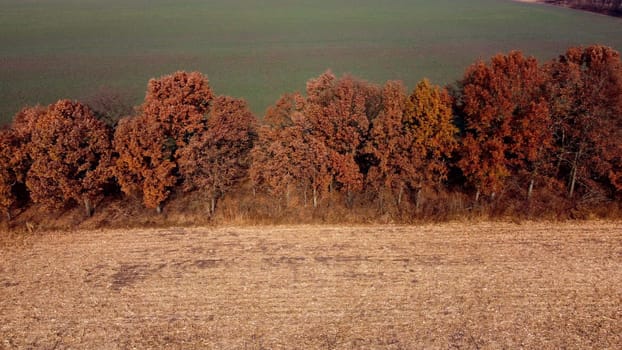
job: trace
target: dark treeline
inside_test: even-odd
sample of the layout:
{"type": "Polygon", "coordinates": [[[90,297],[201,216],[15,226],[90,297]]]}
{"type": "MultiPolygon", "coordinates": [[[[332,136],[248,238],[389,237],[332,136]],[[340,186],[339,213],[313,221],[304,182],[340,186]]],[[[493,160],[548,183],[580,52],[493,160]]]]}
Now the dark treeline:
{"type": "Polygon", "coordinates": [[[570,7],[580,9],[616,16],[622,16],[622,0],[545,0],[546,3],[556,4],[570,7]]]}
{"type": "Polygon", "coordinates": [[[400,81],[388,81],[382,87],[348,76],[336,77],[329,71],[307,82],[306,92],[284,94],[258,123],[243,100],[215,94],[203,74],[180,72],[149,81],[144,103],[136,108],[126,106],[122,97],[108,91],[87,104],[63,99],[51,105],[24,108],[0,134],[0,204],[8,220],[28,207],[63,208],[82,205],[88,217],[102,202],[142,200],[143,205],[161,212],[172,199],[192,196],[205,204],[205,218],[213,217],[225,198],[231,210],[244,211],[247,218],[270,219],[285,215],[325,219],[328,213],[381,216],[404,222],[419,218],[444,218],[476,211],[491,214],[538,217],[545,213],[566,217],[569,209],[619,208],[622,191],[622,64],[619,53],[609,47],[595,46],[571,49],[557,58],[543,64],[518,52],[494,56],[489,61],[474,63],[456,84],[443,88],[423,80],[409,93],[400,81]]]}

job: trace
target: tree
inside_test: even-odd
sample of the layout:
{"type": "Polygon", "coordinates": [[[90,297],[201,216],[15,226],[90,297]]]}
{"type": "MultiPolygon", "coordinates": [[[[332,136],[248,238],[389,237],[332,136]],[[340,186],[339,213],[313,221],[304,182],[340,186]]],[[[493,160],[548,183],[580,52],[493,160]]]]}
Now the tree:
{"type": "Polygon", "coordinates": [[[7,128],[7,129],[0,129],[0,206],[5,212],[8,220],[11,219],[10,209],[16,199],[12,191],[13,186],[17,181],[17,175],[15,171],[16,160],[14,154],[19,150],[17,139],[13,131],[7,128]]]}
{"type": "Polygon", "coordinates": [[[242,100],[220,95],[214,100],[212,109],[207,120],[207,129],[196,133],[191,136],[187,145],[179,150],[177,156],[180,174],[183,179],[183,187],[186,192],[199,189],[207,193],[211,200],[210,215],[214,214],[217,199],[245,176],[249,166],[249,155],[254,140],[256,119],[249,110],[246,103],[242,100]]]}
{"type": "Polygon", "coordinates": [[[377,160],[377,164],[371,167],[367,175],[367,181],[376,189],[379,199],[381,212],[383,208],[383,194],[386,188],[391,189],[397,199],[397,204],[400,206],[403,192],[408,183],[408,171],[411,167],[413,137],[405,124],[407,120],[406,111],[412,109],[405,88],[401,82],[391,81],[385,84],[382,94],[382,109],[379,115],[374,121],[367,144],[368,150],[377,160]]]}
{"type": "Polygon", "coordinates": [[[414,190],[417,195],[416,205],[418,206],[420,193],[423,187],[433,187],[445,180],[448,172],[446,162],[458,144],[455,138],[457,130],[453,124],[451,105],[451,99],[446,91],[430,84],[428,80],[422,80],[408,97],[401,82],[388,82],[383,91],[383,108],[379,116],[374,121],[370,139],[371,151],[378,161],[377,165],[371,168],[368,176],[370,180],[393,190],[400,206],[405,187],[414,190]]]}
{"type": "Polygon", "coordinates": [[[409,186],[417,192],[417,206],[419,206],[419,198],[422,189],[426,187],[432,188],[441,184],[447,177],[448,170],[447,161],[457,147],[456,135],[458,131],[453,123],[452,100],[447,91],[431,84],[428,80],[424,79],[415,88],[409,98],[411,110],[407,110],[404,121],[408,139],[411,149],[411,157],[407,167],[408,181],[409,186]]]}
{"type": "Polygon", "coordinates": [[[264,121],[268,124],[261,128],[258,141],[253,151],[253,165],[251,169],[251,178],[256,185],[266,187],[273,193],[285,197],[286,206],[289,202],[290,187],[294,187],[301,191],[306,203],[307,191],[311,191],[313,208],[317,207],[321,196],[326,190],[331,179],[329,171],[330,162],[329,153],[324,143],[315,137],[312,132],[312,127],[304,113],[305,100],[300,94],[286,94],[279,99],[276,104],[268,109],[264,121]]]}
{"type": "Polygon", "coordinates": [[[167,199],[174,186],[181,180],[178,174],[177,153],[188,145],[193,136],[207,130],[207,118],[213,97],[213,93],[207,78],[197,72],[177,72],[173,74],[149,81],[146,97],[139,116],[120,122],[115,135],[115,148],[119,155],[117,162],[116,171],[124,193],[142,192],[144,204],[161,212],[161,203],[167,199]],[[134,185],[142,182],[142,186],[134,185]]]}
{"type": "Polygon", "coordinates": [[[122,191],[128,195],[142,194],[144,204],[150,208],[156,208],[160,213],[161,209],[160,204],[169,196],[171,189],[177,182],[177,178],[174,173],[176,166],[174,162],[171,147],[166,145],[163,130],[158,123],[145,122],[142,117],[127,117],[120,120],[114,133],[114,148],[117,155],[114,172],[122,191]]]}
{"type": "Polygon", "coordinates": [[[86,98],[85,102],[93,111],[96,117],[111,127],[115,126],[121,118],[131,115],[133,111],[133,107],[128,92],[116,89],[106,86],[102,86],[95,92],[86,98]]]}
{"type": "Polygon", "coordinates": [[[622,190],[620,182],[622,148],[620,141],[622,137],[622,63],[618,52],[608,47],[597,45],[584,48],[578,47],[569,49],[566,53],[547,65],[548,80],[547,85],[547,96],[555,127],[555,141],[558,148],[557,157],[558,174],[568,183],[568,196],[573,197],[579,186],[585,195],[599,191],[601,184],[606,183],[611,191],[618,192],[622,190]]]}
{"type": "Polygon", "coordinates": [[[25,188],[26,175],[30,167],[31,161],[28,151],[28,147],[34,125],[41,115],[45,113],[45,109],[39,106],[23,108],[15,117],[11,125],[0,130],[0,207],[4,209],[9,220],[11,219],[11,207],[20,199],[16,193],[21,192],[16,189],[20,187],[25,188]]]}
{"type": "Polygon", "coordinates": [[[363,173],[358,159],[364,159],[364,142],[367,138],[370,130],[371,122],[379,111],[380,89],[368,83],[356,80],[351,77],[347,76],[337,80],[332,73],[327,72],[317,78],[309,80],[307,84],[307,97],[304,113],[309,123],[312,134],[328,148],[330,160],[330,169],[333,179],[346,194],[346,201],[348,205],[352,205],[352,194],[363,189],[363,173]]]}
{"type": "Polygon", "coordinates": [[[550,118],[543,94],[544,77],[535,58],[523,56],[520,52],[515,51],[505,55],[498,55],[493,57],[488,65],[482,62],[477,63],[469,68],[460,84],[462,94],[458,108],[465,121],[466,126],[462,141],[461,159],[458,164],[468,180],[477,190],[476,200],[480,193],[489,194],[494,198],[495,194],[504,189],[510,176],[515,175],[519,169],[529,172],[529,194],[551,141],[550,126],[550,118]]]}
{"type": "Polygon", "coordinates": [[[46,111],[34,123],[28,150],[32,162],[26,178],[26,184],[35,203],[41,203],[51,207],[59,207],[73,201],[79,203],[83,201],[87,215],[91,215],[94,202],[102,197],[102,186],[111,179],[111,139],[109,127],[95,118],[91,110],[78,102],[61,100],[49,106],[46,111]]]}

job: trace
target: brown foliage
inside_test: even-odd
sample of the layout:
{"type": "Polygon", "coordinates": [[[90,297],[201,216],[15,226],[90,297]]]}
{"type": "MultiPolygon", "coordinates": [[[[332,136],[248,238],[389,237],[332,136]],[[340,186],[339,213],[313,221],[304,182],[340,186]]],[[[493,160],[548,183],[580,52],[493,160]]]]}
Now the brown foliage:
{"type": "Polygon", "coordinates": [[[5,210],[8,218],[11,217],[10,211],[12,207],[18,199],[15,193],[15,189],[17,185],[25,186],[26,175],[30,167],[31,161],[27,148],[31,138],[31,133],[36,122],[45,111],[41,106],[23,108],[14,118],[13,124],[0,130],[0,207],[5,210]]]}
{"type": "Polygon", "coordinates": [[[210,212],[214,213],[217,198],[221,196],[245,176],[249,165],[249,154],[253,144],[256,120],[243,100],[233,98],[225,96],[219,96],[214,100],[212,109],[207,118],[207,128],[191,136],[187,145],[179,149],[176,155],[180,174],[183,179],[183,187],[185,191],[199,190],[206,193],[211,200],[210,212]]]}
{"type": "Polygon", "coordinates": [[[379,116],[374,120],[369,143],[371,152],[378,161],[378,165],[372,166],[368,174],[368,181],[382,194],[382,185],[393,190],[399,206],[405,188],[414,190],[418,195],[423,188],[435,188],[446,178],[448,170],[446,162],[456,147],[457,143],[455,136],[457,132],[452,120],[451,99],[446,91],[431,85],[426,79],[419,83],[410,96],[406,95],[405,90],[400,82],[388,82],[383,91],[383,108],[379,116]]]}
{"type": "Polygon", "coordinates": [[[621,192],[622,186],[621,180],[622,174],[622,94],[622,62],[618,52],[610,48],[596,45],[584,48],[578,47],[569,49],[566,53],[550,63],[547,67],[548,75],[547,96],[555,125],[555,137],[557,144],[557,166],[560,176],[565,179],[568,185],[568,192],[571,198],[579,187],[584,196],[597,195],[601,183],[606,182],[606,191],[621,192]]]}
{"type": "Polygon", "coordinates": [[[330,160],[330,171],[333,179],[350,200],[353,192],[363,190],[363,175],[356,160],[365,155],[362,151],[370,130],[371,122],[380,110],[381,92],[377,86],[346,76],[338,79],[329,71],[317,78],[309,80],[307,84],[307,98],[304,113],[308,121],[313,135],[328,148],[330,160]]]}
{"type": "Polygon", "coordinates": [[[12,192],[12,187],[17,181],[17,175],[14,170],[15,164],[15,159],[14,155],[16,150],[18,149],[15,134],[10,129],[2,129],[0,132],[0,208],[4,209],[8,217],[10,217],[10,209],[15,201],[15,197],[12,192]]]}
{"type": "Polygon", "coordinates": [[[84,103],[92,109],[96,117],[111,127],[115,126],[121,118],[132,114],[133,110],[132,102],[128,96],[129,94],[126,92],[106,86],[102,86],[94,93],[86,98],[84,103]]]}
{"type": "Polygon", "coordinates": [[[386,83],[382,92],[383,106],[379,116],[373,121],[373,125],[367,145],[368,150],[377,160],[378,164],[371,167],[367,175],[367,182],[377,191],[380,198],[380,207],[384,206],[382,197],[385,187],[395,192],[399,204],[404,187],[408,185],[408,172],[406,168],[410,168],[412,153],[412,142],[410,130],[405,127],[406,116],[407,110],[413,109],[401,82],[392,81],[386,83]]]}
{"type": "Polygon", "coordinates": [[[125,194],[132,195],[142,194],[145,205],[151,208],[158,207],[168,196],[172,187],[176,184],[177,180],[173,173],[176,164],[172,161],[171,147],[165,147],[163,131],[158,124],[146,122],[140,117],[126,117],[119,122],[114,136],[114,145],[117,156],[115,167],[115,175],[122,190],[125,194]]]}
{"type": "Polygon", "coordinates": [[[498,55],[492,58],[489,64],[480,62],[470,67],[461,82],[462,92],[460,111],[465,120],[466,128],[462,143],[462,158],[458,164],[470,183],[481,193],[493,195],[505,189],[509,177],[525,171],[531,181],[540,173],[552,141],[550,115],[542,91],[544,77],[535,58],[528,58],[516,51],[506,55],[498,55]]]}
{"type": "Polygon", "coordinates": [[[447,162],[453,152],[457,147],[456,135],[458,130],[453,124],[452,101],[447,91],[436,86],[431,85],[428,80],[423,80],[415,88],[410,97],[412,110],[407,111],[407,118],[404,122],[411,131],[413,145],[411,178],[410,183],[411,187],[419,189],[426,187],[432,188],[441,184],[447,177],[447,162]]]}
{"type": "Polygon", "coordinates": [[[102,187],[111,177],[111,143],[110,130],[101,122],[94,117],[91,110],[80,103],[67,100],[61,100],[49,106],[46,111],[34,123],[28,150],[32,163],[28,172],[26,181],[32,200],[36,203],[41,203],[51,207],[59,207],[73,201],[78,203],[83,202],[89,215],[92,209],[91,204],[102,198],[102,187]]]}
{"type": "MultiPolygon", "coordinates": [[[[27,187],[34,202],[56,207],[83,200],[89,213],[92,202],[102,198],[102,188],[113,174],[125,194],[141,196],[147,208],[158,208],[171,197],[172,211],[190,207],[189,221],[197,218],[195,211],[206,195],[211,199],[210,216],[199,216],[211,221],[239,218],[286,222],[310,220],[336,222],[340,220],[388,222],[469,216],[564,217],[589,217],[597,206],[604,209],[597,216],[619,213],[619,201],[602,202],[622,198],[622,65],[618,51],[602,46],[571,49],[542,68],[535,59],[514,51],[470,66],[452,95],[423,79],[409,96],[400,81],[387,82],[383,88],[346,76],[339,78],[328,72],[307,82],[306,96],[297,93],[284,95],[267,111],[259,133],[255,134],[256,120],[243,100],[222,96],[215,98],[206,77],[198,73],[179,72],[150,81],[144,102],[133,117],[127,117],[116,123],[113,153],[110,149],[109,129],[95,118],[93,111],[79,103],[63,100],[46,108],[26,108],[17,115],[11,127],[0,132],[0,208],[9,213],[28,197],[27,187]],[[496,200],[487,205],[472,205],[464,191],[468,186],[496,200]],[[397,203],[383,202],[386,193],[391,193],[397,203]],[[455,187],[452,193],[442,186],[446,180],[455,187]],[[560,195],[566,182],[570,198],[560,195]],[[382,215],[370,204],[380,201],[382,215]],[[216,202],[223,211],[214,216],[216,202]],[[461,126],[461,138],[456,139],[457,126],[461,126]]],[[[114,110],[114,96],[103,103],[103,110],[114,110]]],[[[149,223],[156,213],[142,220],[149,223]]]]}
{"type": "Polygon", "coordinates": [[[121,122],[115,134],[115,148],[119,155],[117,162],[117,177],[125,194],[142,192],[144,204],[148,207],[160,209],[161,203],[167,199],[173,187],[179,180],[177,173],[176,152],[186,146],[193,135],[204,132],[207,127],[206,115],[209,111],[213,95],[207,78],[197,72],[177,72],[171,75],[150,80],[141,115],[130,120],[121,122]]]}
{"type": "Polygon", "coordinates": [[[312,126],[304,113],[305,102],[303,97],[297,94],[292,94],[281,97],[275,106],[269,108],[264,119],[268,124],[260,130],[258,143],[253,151],[253,166],[251,170],[251,178],[256,187],[267,189],[279,198],[285,198],[286,207],[289,203],[291,189],[295,188],[306,201],[308,190],[311,195],[314,208],[318,206],[322,196],[326,193],[332,177],[329,170],[331,160],[328,149],[323,142],[312,133],[312,126]]]}
{"type": "Polygon", "coordinates": [[[549,3],[561,5],[579,9],[591,11],[616,16],[622,16],[622,0],[545,0],[546,3],[549,3]]]}

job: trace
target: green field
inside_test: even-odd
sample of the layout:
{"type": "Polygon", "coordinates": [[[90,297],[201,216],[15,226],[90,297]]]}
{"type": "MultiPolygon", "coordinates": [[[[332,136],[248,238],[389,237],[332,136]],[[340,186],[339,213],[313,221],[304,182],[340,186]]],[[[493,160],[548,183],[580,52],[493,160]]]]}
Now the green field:
{"type": "Polygon", "coordinates": [[[284,92],[304,89],[305,81],[329,68],[338,74],[349,72],[364,79],[380,82],[390,79],[401,79],[411,88],[421,78],[428,77],[437,83],[449,83],[459,78],[466,67],[479,57],[485,59],[498,52],[519,49],[543,59],[550,59],[572,45],[600,43],[622,50],[622,19],[554,7],[499,0],[392,0],[388,1],[366,0],[230,0],[224,1],[194,0],[0,0],[0,123],[6,123],[20,107],[28,104],[49,103],[59,98],[84,98],[104,86],[128,92],[138,104],[142,98],[148,79],[178,70],[198,70],[208,75],[217,92],[246,98],[255,112],[260,114],[284,92]]]}

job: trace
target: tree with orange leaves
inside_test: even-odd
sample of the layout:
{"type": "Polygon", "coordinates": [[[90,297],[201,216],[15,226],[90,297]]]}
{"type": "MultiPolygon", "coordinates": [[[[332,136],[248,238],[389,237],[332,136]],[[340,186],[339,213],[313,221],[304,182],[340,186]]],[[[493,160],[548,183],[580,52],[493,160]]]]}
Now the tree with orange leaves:
{"type": "Polygon", "coordinates": [[[246,175],[249,165],[249,154],[254,142],[256,119],[249,110],[245,101],[225,96],[219,96],[214,100],[211,111],[208,115],[206,129],[191,135],[187,145],[179,150],[176,155],[180,174],[183,179],[183,187],[186,192],[198,189],[207,193],[211,201],[210,214],[214,214],[217,200],[221,196],[246,175]]]}
{"type": "Polygon", "coordinates": [[[391,189],[397,199],[398,206],[400,205],[404,190],[408,185],[407,169],[411,169],[412,147],[412,134],[405,128],[406,112],[412,108],[404,87],[401,82],[391,81],[385,84],[382,93],[382,109],[378,117],[374,120],[369,139],[366,144],[368,150],[378,162],[369,169],[367,176],[367,182],[377,191],[381,212],[384,208],[384,197],[385,188],[391,189]]]}
{"type": "Polygon", "coordinates": [[[330,160],[328,150],[324,144],[312,134],[312,127],[304,113],[305,100],[300,94],[286,94],[279,99],[275,105],[269,108],[264,119],[267,124],[260,130],[258,143],[253,151],[253,165],[251,169],[251,178],[256,185],[266,187],[273,193],[285,197],[285,204],[289,204],[289,195],[291,186],[297,189],[302,193],[306,203],[307,193],[311,192],[313,208],[316,208],[322,195],[327,189],[332,177],[329,172],[330,160]]]}
{"type": "Polygon", "coordinates": [[[404,122],[407,136],[411,147],[411,161],[407,164],[408,184],[416,193],[416,205],[419,206],[421,190],[426,187],[433,188],[438,186],[447,179],[448,168],[447,161],[457,147],[456,135],[458,131],[453,122],[452,105],[452,100],[446,89],[431,85],[429,80],[425,79],[418,83],[409,98],[411,109],[406,111],[404,122]]]}
{"type": "Polygon", "coordinates": [[[142,192],[144,204],[161,212],[161,206],[180,179],[177,173],[177,151],[187,146],[193,136],[207,130],[207,118],[213,97],[213,93],[207,78],[200,73],[177,72],[173,74],[149,81],[146,97],[139,116],[120,122],[115,135],[115,149],[119,155],[116,168],[117,177],[125,194],[142,192]],[[137,182],[143,186],[136,186],[137,182]]]}
{"type": "Polygon", "coordinates": [[[492,196],[504,189],[508,178],[520,169],[529,173],[529,194],[545,156],[551,144],[550,116],[543,95],[544,76],[535,58],[523,56],[520,52],[515,51],[505,55],[493,56],[489,64],[479,62],[469,68],[461,82],[462,94],[459,108],[466,125],[461,151],[462,157],[458,164],[469,181],[477,190],[476,201],[481,192],[492,196]]]}
{"type": "Polygon", "coordinates": [[[307,82],[307,97],[304,113],[309,123],[311,132],[314,136],[328,148],[330,160],[330,169],[333,179],[346,195],[346,203],[351,207],[353,193],[363,189],[363,174],[358,160],[363,157],[364,142],[368,136],[370,130],[371,122],[376,116],[380,109],[381,92],[379,88],[365,82],[356,80],[348,76],[338,79],[330,72],[326,72],[316,79],[312,79],[307,82]]]}
{"type": "Polygon", "coordinates": [[[11,214],[10,210],[16,199],[12,190],[14,185],[17,181],[18,175],[15,170],[15,162],[16,160],[14,156],[19,147],[16,136],[13,131],[7,128],[7,129],[0,129],[0,208],[3,208],[9,221],[11,218],[11,214]]]}
{"type": "Polygon", "coordinates": [[[16,194],[16,188],[20,187],[25,188],[26,175],[30,167],[31,161],[28,151],[28,146],[34,125],[41,115],[45,113],[45,108],[37,106],[24,108],[15,116],[12,124],[8,127],[0,130],[0,207],[5,210],[7,218],[10,220],[11,216],[11,208],[19,198],[16,194]]]}
{"type": "Polygon", "coordinates": [[[555,140],[558,148],[557,157],[558,172],[568,185],[568,195],[572,198],[579,186],[585,196],[598,191],[603,182],[611,193],[622,193],[622,116],[622,62],[618,52],[608,47],[597,45],[584,48],[579,47],[571,48],[562,56],[548,64],[546,68],[548,75],[547,91],[549,104],[553,117],[555,129],[555,140]]]}
{"type": "Polygon", "coordinates": [[[425,187],[433,187],[445,180],[448,172],[446,162],[458,144],[455,138],[457,130],[453,124],[451,101],[447,91],[431,85],[428,80],[422,80],[408,97],[401,82],[388,82],[383,91],[383,109],[374,122],[369,143],[372,153],[378,161],[377,165],[372,167],[368,174],[369,181],[392,189],[397,199],[397,204],[400,205],[404,189],[410,189],[416,192],[416,203],[418,207],[421,189],[425,187]]]}
{"type": "Polygon", "coordinates": [[[49,106],[45,112],[34,123],[28,148],[28,152],[32,162],[27,174],[26,183],[32,199],[35,203],[40,203],[53,207],[59,207],[71,202],[84,203],[87,215],[91,215],[94,203],[103,196],[102,186],[112,178],[111,167],[111,134],[109,128],[95,117],[89,108],[79,103],[66,100],[61,100],[49,106]]]}
{"type": "Polygon", "coordinates": [[[177,182],[177,178],[173,173],[176,168],[170,143],[167,144],[163,131],[159,124],[146,122],[144,118],[140,117],[127,117],[120,120],[114,133],[114,148],[117,154],[115,165],[115,175],[122,191],[128,195],[142,194],[145,205],[151,208],[156,208],[160,213],[161,209],[160,204],[169,197],[171,190],[177,182]]]}

